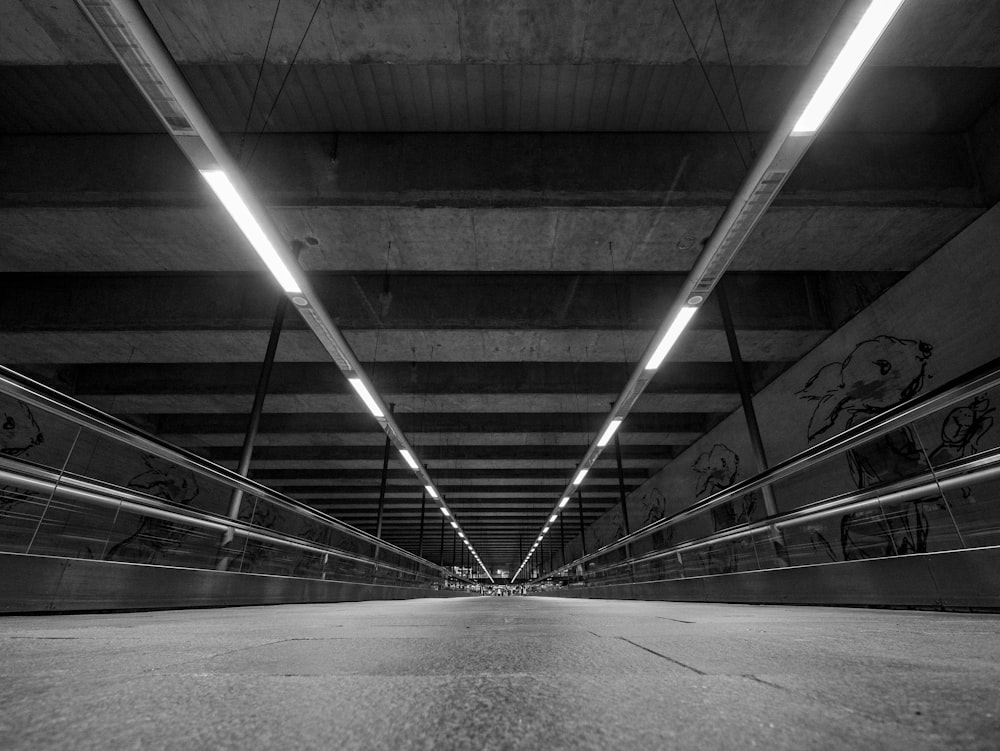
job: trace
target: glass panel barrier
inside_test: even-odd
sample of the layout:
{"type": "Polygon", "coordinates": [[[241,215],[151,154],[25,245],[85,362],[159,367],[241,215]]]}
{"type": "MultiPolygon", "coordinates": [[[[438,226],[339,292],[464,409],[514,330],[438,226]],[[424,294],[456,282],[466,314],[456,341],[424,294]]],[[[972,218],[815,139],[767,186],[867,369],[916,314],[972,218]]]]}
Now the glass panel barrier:
{"type": "Polygon", "coordinates": [[[959,550],[1000,544],[1000,430],[993,432],[994,405],[1000,397],[1000,359],[919,398],[858,424],[757,476],[719,492],[670,517],[655,522],[591,554],[576,558],[535,580],[537,586],[578,586],[643,582],[753,571],[784,567],[959,550]],[[762,495],[768,486],[776,500],[777,514],[768,518],[765,513],[762,495]]]}
{"type": "Polygon", "coordinates": [[[0,405],[4,418],[0,435],[0,551],[179,567],[401,586],[445,588],[450,571],[162,441],[0,366],[0,405]],[[242,495],[236,519],[228,518],[234,494],[242,495]]]}

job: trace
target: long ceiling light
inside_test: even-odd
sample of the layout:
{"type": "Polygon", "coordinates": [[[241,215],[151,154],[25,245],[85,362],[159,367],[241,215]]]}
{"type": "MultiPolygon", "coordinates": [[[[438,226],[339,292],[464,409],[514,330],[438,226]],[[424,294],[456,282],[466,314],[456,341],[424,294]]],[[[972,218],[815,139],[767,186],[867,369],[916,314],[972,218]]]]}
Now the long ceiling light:
{"type": "Polygon", "coordinates": [[[445,508],[445,503],[391,414],[387,414],[376,391],[350,346],[328,313],[298,265],[285,238],[250,185],[207,116],[137,0],[76,0],[78,5],[184,154],[201,175],[354,389],[431,496],[445,508]]]}
{"type": "MultiPolygon", "coordinates": [[[[815,56],[802,86],[752,166],[712,232],[657,332],[611,410],[598,440],[588,448],[576,478],[566,489],[555,511],[564,508],[571,494],[606,446],[617,427],[626,417],[697,311],[714,288],[745,241],[812,143],[817,132],[905,0],[847,0],[815,56]]],[[[534,553],[533,548],[510,581],[516,579],[534,553]]]]}
{"type": "Polygon", "coordinates": [[[902,4],[905,0],[873,0],[861,18],[791,131],[793,135],[813,133],[819,130],[829,113],[838,101],[902,4]]]}
{"type": "MultiPolygon", "coordinates": [[[[644,370],[657,370],[667,355],[697,311],[697,307],[690,305],[684,305],[673,320],[646,363],[644,370]]],[[[606,445],[607,441],[598,445],[606,445]]],[[[616,420],[620,424],[621,418],[616,420]]]]}
{"type": "Polygon", "coordinates": [[[604,431],[599,439],[598,438],[597,446],[602,448],[607,446],[614,434],[620,426],[624,418],[615,417],[617,418],[612,419],[610,423],[604,431]]]}
{"type": "Polygon", "coordinates": [[[200,173],[261,258],[286,293],[300,293],[301,289],[289,269],[283,262],[276,249],[255,218],[247,205],[223,170],[219,169],[201,169],[200,173]]]}
{"type": "Polygon", "coordinates": [[[348,380],[350,384],[358,394],[373,416],[377,418],[384,418],[385,414],[375,398],[361,379],[356,377],[349,377],[348,380]]]}

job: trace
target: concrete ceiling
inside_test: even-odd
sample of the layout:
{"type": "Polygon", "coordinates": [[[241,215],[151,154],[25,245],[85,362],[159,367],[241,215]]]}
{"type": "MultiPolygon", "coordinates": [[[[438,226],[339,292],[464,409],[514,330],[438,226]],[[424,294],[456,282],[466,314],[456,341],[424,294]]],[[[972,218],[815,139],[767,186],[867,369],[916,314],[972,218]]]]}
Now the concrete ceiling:
{"type": "MultiPolygon", "coordinates": [[[[323,2],[291,68],[314,3],[261,0],[144,0],[145,9],[217,128],[221,130],[288,238],[302,245],[300,260],[488,566],[516,565],[581,457],[759,146],[780,115],[841,4],[838,0],[727,0],[677,0],[704,74],[672,3],[659,1],[323,2]]],[[[216,461],[235,467],[278,290],[71,0],[0,0],[0,243],[5,292],[0,298],[0,360],[216,461]]],[[[996,135],[1000,79],[1000,3],[968,0],[910,0],[725,278],[753,389],[760,389],[982,213],[1000,194],[996,135]]],[[[295,313],[287,317],[251,476],[363,528],[374,530],[384,438],[295,313]]],[[[712,301],[638,404],[621,433],[625,484],[633,489],[736,408],[739,400],[717,305],[712,301]]],[[[384,536],[416,551],[421,490],[394,455],[390,463],[384,536]]],[[[583,522],[589,523],[618,500],[618,471],[611,451],[599,461],[584,489],[583,522]]],[[[440,514],[428,510],[423,553],[438,560],[440,514]]]]}

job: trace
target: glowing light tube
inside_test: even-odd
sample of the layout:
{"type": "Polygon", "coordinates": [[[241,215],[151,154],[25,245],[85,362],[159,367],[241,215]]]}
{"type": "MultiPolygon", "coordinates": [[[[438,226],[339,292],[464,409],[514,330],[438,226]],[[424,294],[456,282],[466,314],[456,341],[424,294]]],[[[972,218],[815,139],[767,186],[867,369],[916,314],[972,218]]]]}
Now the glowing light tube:
{"type": "Polygon", "coordinates": [[[384,418],[384,414],[376,401],[367,388],[362,380],[358,378],[348,378],[349,382],[361,398],[372,414],[377,418],[384,418]]]}
{"type": "Polygon", "coordinates": [[[869,6],[810,100],[792,131],[792,135],[811,134],[819,129],[892,19],[904,0],[873,0],[869,6]]]}
{"type": "Polygon", "coordinates": [[[269,240],[255,217],[223,170],[213,169],[211,170],[199,170],[201,174],[238,226],[252,246],[285,291],[289,293],[302,293],[290,271],[284,264],[277,251],[269,240]]]}
{"type": "Polygon", "coordinates": [[[401,455],[410,468],[416,470],[420,468],[418,464],[412,455],[408,450],[403,449],[399,451],[401,455]]]}
{"type": "Polygon", "coordinates": [[[644,370],[656,370],[660,365],[687,325],[697,310],[695,306],[683,306],[657,346],[646,365],[644,370]]]}
{"type": "Polygon", "coordinates": [[[587,474],[589,470],[588,468],[580,469],[575,478],[573,484],[576,485],[580,485],[587,474]]]}
{"type": "Polygon", "coordinates": [[[614,418],[606,429],[598,441],[597,446],[602,448],[606,446],[621,424],[624,418],[614,418]]]}

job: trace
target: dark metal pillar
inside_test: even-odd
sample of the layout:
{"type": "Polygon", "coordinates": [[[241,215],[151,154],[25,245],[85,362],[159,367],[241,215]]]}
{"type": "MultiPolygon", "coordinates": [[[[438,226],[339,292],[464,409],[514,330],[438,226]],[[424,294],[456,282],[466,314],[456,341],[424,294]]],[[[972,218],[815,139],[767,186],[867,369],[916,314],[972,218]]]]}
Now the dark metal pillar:
{"type": "MultiPolygon", "coordinates": [[[[277,303],[268,342],[258,378],[254,399],[236,472],[247,478],[265,400],[288,301],[283,295],[277,303]]],[[[239,516],[243,495],[242,489],[237,488],[232,493],[227,514],[230,519],[236,520],[239,516]]],[[[231,557],[221,550],[216,569],[227,570],[231,557]]],[[[234,534],[230,527],[223,534],[220,547],[224,548],[232,542],[234,534]]]]}
{"type": "Polygon", "coordinates": [[[630,534],[630,527],[628,513],[625,483],[624,478],[622,456],[620,442],[618,432],[614,438],[617,464],[621,507],[625,535],[630,534]]]}
{"type": "Polygon", "coordinates": [[[451,561],[451,567],[454,568],[456,564],[456,558],[457,548],[456,549],[457,542],[457,538],[458,540],[457,534],[453,534],[453,543],[451,561]]]}
{"type": "Polygon", "coordinates": [[[560,539],[561,565],[565,565],[566,561],[565,546],[565,532],[564,515],[562,512],[559,517],[560,531],[560,539]]]}
{"type": "MultiPolygon", "coordinates": [[[[718,302],[740,396],[757,473],[762,472],[769,468],[752,399],[751,384],[741,354],[726,291],[726,281],[724,277],[716,287],[715,292],[718,302]]],[[[761,488],[766,515],[770,517],[775,516],[778,512],[772,486],[766,485],[761,488]]],[[[784,563],[789,562],[782,532],[775,527],[772,531],[772,538],[778,559],[784,563]]]]}
{"type": "Polygon", "coordinates": [[[445,517],[442,514],[441,523],[440,541],[439,558],[439,565],[444,566],[444,541],[446,521],[445,517]]]}
{"type": "Polygon", "coordinates": [[[582,548],[582,554],[586,556],[587,552],[585,534],[582,490],[578,489],[578,501],[579,523],[582,548]]]}
{"type": "Polygon", "coordinates": [[[422,557],[423,553],[424,528],[425,524],[426,500],[426,492],[422,491],[421,495],[422,497],[421,504],[418,547],[418,557],[422,557]]]}
{"type": "MultiPolygon", "coordinates": [[[[385,442],[383,463],[380,488],[379,501],[377,513],[376,537],[382,539],[382,531],[387,481],[388,464],[390,455],[391,445],[390,439],[387,435],[385,442]]],[[[394,404],[389,404],[390,415],[394,410],[394,404]]]]}

